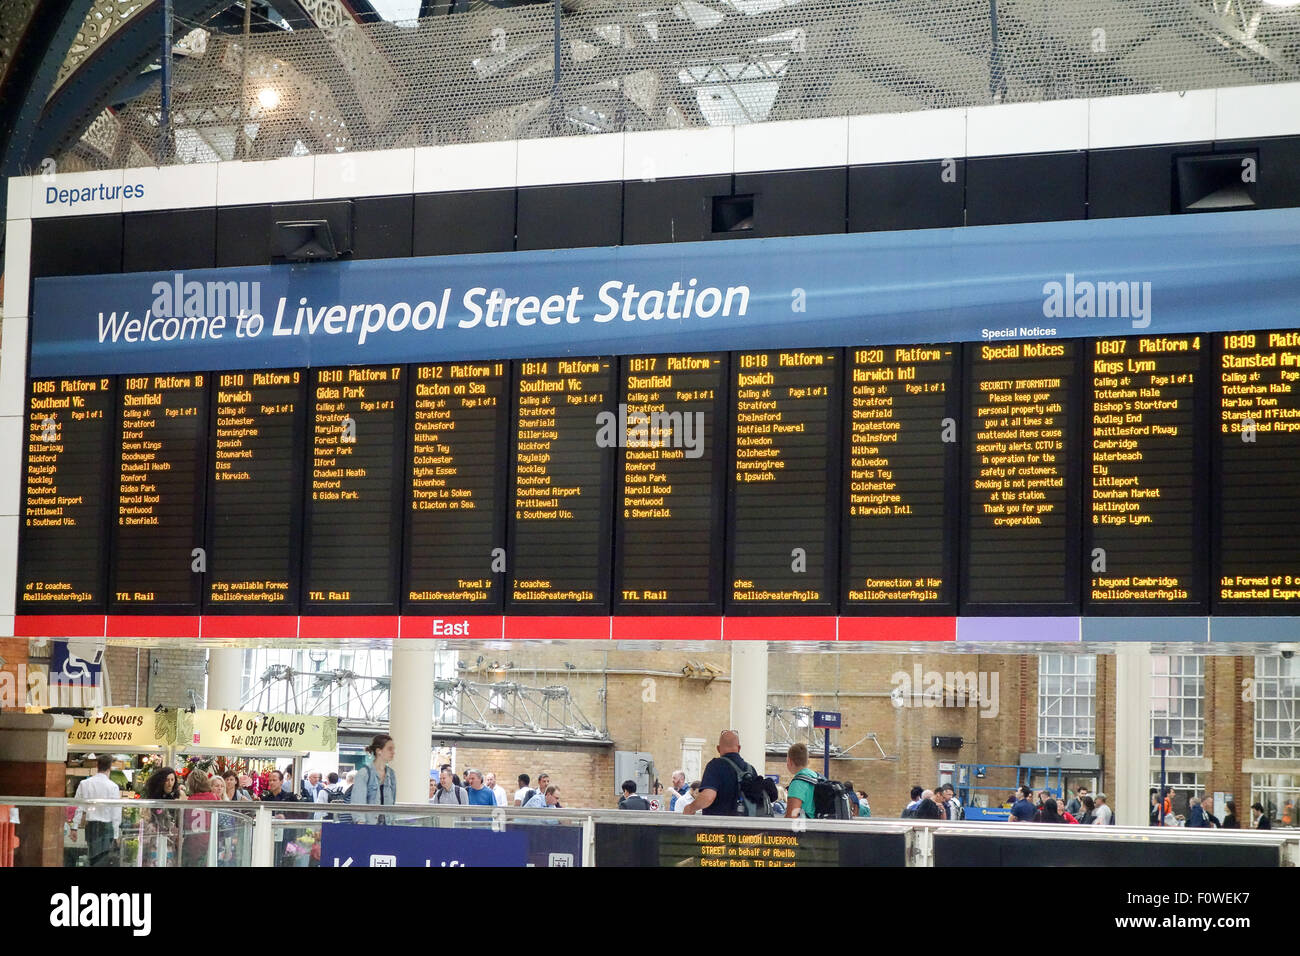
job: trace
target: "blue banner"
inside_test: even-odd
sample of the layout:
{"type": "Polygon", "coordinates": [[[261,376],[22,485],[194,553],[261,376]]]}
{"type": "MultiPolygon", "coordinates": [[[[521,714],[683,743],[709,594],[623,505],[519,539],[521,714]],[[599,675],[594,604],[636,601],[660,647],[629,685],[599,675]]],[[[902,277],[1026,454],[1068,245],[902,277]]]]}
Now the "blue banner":
{"type": "Polygon", "coordinates": [[[496,832],[491,830],[325,823],[322,827],[321,867],[525,867],[528,863],[528,838],[521,832],[496,832]]]}
{"type": "Polygon", "coordinates": [[[1300,325],[1300,209],[713,242],[38,279],[30,335],[32,376],[158,372],[716,350],[905,344],[1278,328],[1300,325]]]}

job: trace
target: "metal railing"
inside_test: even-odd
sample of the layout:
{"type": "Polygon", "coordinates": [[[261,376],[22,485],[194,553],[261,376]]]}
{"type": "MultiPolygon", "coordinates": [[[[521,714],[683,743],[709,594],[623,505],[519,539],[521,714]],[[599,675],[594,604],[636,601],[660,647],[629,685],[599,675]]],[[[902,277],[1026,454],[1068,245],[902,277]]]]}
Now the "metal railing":
{"type": "Polygon", "coordinates": [[[582,866],[596,866],[595,829],[597,823],[730,831],[787,830],[793,833],[864,833],[904,835],[907,866],[934,866],[935,837],[951,836],[1132,844],[1148,847],[1180,843],[1275,847],[1281,866],[1300,866],[1300,829],[1241,830],[1166,828],[935,821],[878,817],[841,821],[770,818],[692,817],[667,812],[596,809],[527,810],[514,807],[466,807],[402,804],[383,806],[207,801],[77,801],[68,799],[0,796],[0,808],[17,807],[19,841],[40,843],[51,812],[61,818],[65,833],[62,866],[90,866],[84,839],[85,824],[77,841],[68,838],[66,824],[75,808],[119,807],[124,819],[111,857],[98,859],[95,865],[127,867],[302,867],[319,866],[322,828],[326,822],[366,823],[389,826],[482,829],[504,832],[543,825],[577,828],[581,831],[582,866]]]}

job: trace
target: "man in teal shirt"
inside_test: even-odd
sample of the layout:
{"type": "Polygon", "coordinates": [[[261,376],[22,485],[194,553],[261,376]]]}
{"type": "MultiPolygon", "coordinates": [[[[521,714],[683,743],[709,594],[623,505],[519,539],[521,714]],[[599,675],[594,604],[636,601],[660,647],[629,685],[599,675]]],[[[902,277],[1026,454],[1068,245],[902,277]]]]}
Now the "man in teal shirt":
{"type": "Polygon", "coordinates": [[[820,779],[817,773],[808,767],[809,757],[807,745],[800,742],[791,745],[787,753],[787,770],[792,775],[787,790],[787,806],[785,816],[789,818],[803,817],[811,819],[816,817],[814,794],[814,786],[820,779]]]}

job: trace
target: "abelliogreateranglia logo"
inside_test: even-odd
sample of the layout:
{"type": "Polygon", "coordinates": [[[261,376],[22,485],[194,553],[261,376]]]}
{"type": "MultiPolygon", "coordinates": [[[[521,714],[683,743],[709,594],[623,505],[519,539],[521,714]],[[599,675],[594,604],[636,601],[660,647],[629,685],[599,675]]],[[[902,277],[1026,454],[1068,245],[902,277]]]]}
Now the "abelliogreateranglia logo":
{"type": "Polygon", "coordinates": [[[150,893],[81,892],[79,886],[73,885],[68,893],[57,893],[50,897],[51,910],[49,920],[51,926],[57,928],[130,928],[136,937],[148,936],[151,932],[152,897],[150,893]]]}

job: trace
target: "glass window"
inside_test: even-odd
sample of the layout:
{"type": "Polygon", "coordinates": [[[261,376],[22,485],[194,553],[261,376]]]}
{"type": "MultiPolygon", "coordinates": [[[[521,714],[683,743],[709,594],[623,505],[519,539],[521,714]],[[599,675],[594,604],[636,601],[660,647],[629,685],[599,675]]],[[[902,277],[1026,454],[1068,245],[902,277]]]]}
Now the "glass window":
{"type": "MultiPolygon", "coordinates": [[[[1253,774],[1251,778],[1251,804],[1259,802],[1275,827],[1297,827],[1300,823],[1297,819],[1297,806],[1300,806],[1300,774],[1253,774]]],[[[1247,812],[1241,813],[1243,826],[1251,825],[1247,820],[1253,820],[1253,816],[1247,812]]]]}
{"type": "Polygon", "coordinates": [[[1255,758],[1300,760],[1300,660],[1272,656],[1256,656],[1253,688],[1255,701],[1255,758]]]}
{"type": "Polygon", "coordinates": [[[1095,752],[1094,718],[1095,714],[1096,655],[1070,654],[1045,654],[1039,656],[1038,749],[1040,753],[1077,753],[1090,754],[1095,752]]]}
{"type": "Polygon", "coordinates": [[[1170,736],[1173,740],[1173,746],[1169,753],[1169,757],[1200,757],[1204,755],[1204,700],[1205,692],[1204,657],[1196,655],[1153,655],[1151,683],[1151,736],[1170,736]]]}

